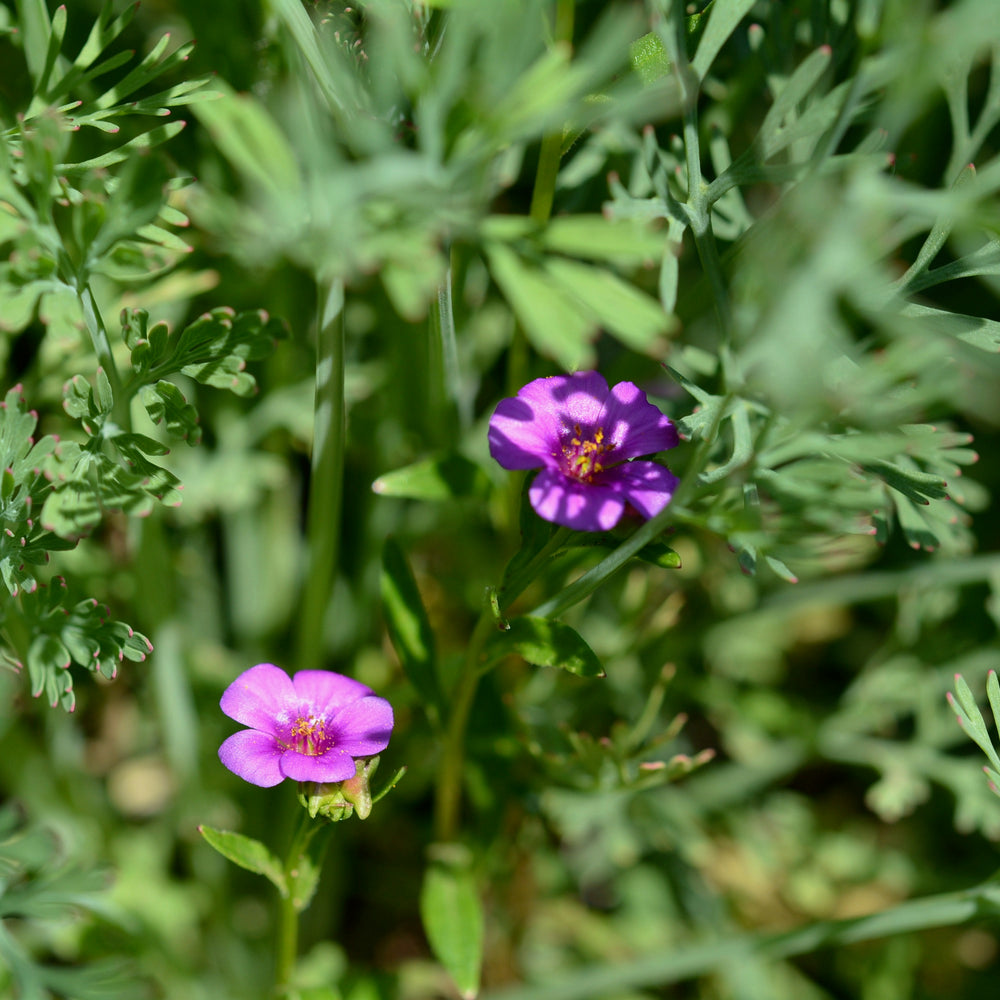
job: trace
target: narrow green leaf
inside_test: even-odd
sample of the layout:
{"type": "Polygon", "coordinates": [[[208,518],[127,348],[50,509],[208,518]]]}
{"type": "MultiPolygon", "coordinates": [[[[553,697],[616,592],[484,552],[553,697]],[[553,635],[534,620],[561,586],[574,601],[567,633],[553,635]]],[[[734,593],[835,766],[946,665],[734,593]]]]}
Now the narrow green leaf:
{"type": "Polygon", "coordinates": [[[290,892],[281,863],[261,842],[238,833],[218,830],[206,825],[201,825],[197,828],[205,840],[219,853],[237,865],[267,878],[274,884],[283,897],[287,897],[290,892]]]}
{"type": "Polygon", "coordinates": [[[131,3],[115,18],[113,0],[106,0],[100,12],[98,19],[94,24],[88,37],[74,62],[75,66],[82,69],[90,67],[113,40],[118,37],[131,21],[139,6],[137,3],[131,3]]]}
{"type": "Polygon", "coordinates": [[[679,260],[682,249],[683,235],[686,227],[683,222],[671,216],[668,222],[668,227],[665,250],[662,256],[658,288],[661,305],[668,315],[672,315],[676,305],[679,280],[679,260]]]}
{"type": "Polygon", "coordinates": [[[492,634],[486,644],[488,658],[492,660],[511,653],[519,654],[528,662],[536,666],[559,667],[579,676],[590,677],[604,677],[605,673],[599,659],[582,637],[572,628],[562,623],[545,618],[524,616],[510,620],[508,629],[492,634]]]}
{"type": "Polygon", "coordinates": [[[470,1000],[478,995],[483,952],[484,914],[471,868],[471,857],[466,848],[456,844],[442,844],[431,848],[433,854],[425,874],[420,897],[421,919],[434,955],[451,976],[462,997],[470,1000]]]}
{"type": "Polygon", "coordinates": [[[489,489],[489,480],[484,471],[475,463],[457,453],[452,452],[444,455],[427,459],[382,475],[372,485],[373,491],[380,495],[413,499],[438,501],[471,496],[484,496],[489,489]]]}
{"type": "Polygon", "coordinates": [[[930,330],[951,336],[972,346],[991,353],[1000,352],[1000,322],[982,317],[960,314],[914,303],[905,306],[900,312],[901,316],[917,318],[925,322],[930,330]]]}
{"type": "Polygon", "coordinates": [[[338,80],[334,72],[334,68],[320,47],[318,35],[312,22],[299,0],[273,0],[275,12],[284,23],[311,70],[325,98],[334,109],[343,108],[343,102],[338,93],[338,80]]]}
{"type": "Polygon", "coordinates": [[[22,44],[30,75],[37,87],[41,80],[45,68],[51,32],[51,24],[47,10],[45,0],[21,0],[17,3],[22,44]]]}
{"type": "Polygon", "coordinates": [[[98,368],[95,381],[96,385],[96,400],[102,413],[108,413],[112,410],[114,402],[112,389],[110,381],[103,368],[98,368]]]}
{"type": "Polygon", "coordinates": [[[755,141],[765,159],[771,156],[786,144],[781,133],[785,126],[786,120],[815,86],[829,65],[832,57],[832,52],[828,46],[823,46],[810,54],[795,70],[786,82],[764,119],[755,141]]]}
{"type": "Polygon", "coordinates": [[[1000,733],[1000,683],[995,670],[990,670],[987,679],[987,694],[998,733],[1000,733]]]}
{"type": "Polygon", "coordinates": [[[443,702],[437,672],[434,636],[414,576],[402,548],[390,536],[383,547],[383,566],[381,578],[382,606],[390,639],[406,674],[424,703],[432,713],[439,713],[443,702]]]}
{"type": "Polygon", "coordinates": [[[996,770],[1000,770],[1000,758],[995,750],[986,725],[975,698],[968,684],[960,674],[955,675],[955,698],[949,697],[949,701],[966,733],[983,750],[996,770]]]}
{"type": "Polygon", "coordinates": [[[59,172],[69,175],[75,175],[104,168],[124,161],[139,151],[149,149],[177,135],[185,126],[185,121],[174,121],[140,134],[131,140],[106,153],[78,163],[59,163],[56,168],[59,172]]]}
{"type": "Polygon", "coordinates": [[[736,29],[743,17],[747,15],[754,4],[754,0],[715,0],[707,16],[707,21],[695,55],[692,61],[692,68],[700,81],[704,79],[720,50],[736,29]]]}

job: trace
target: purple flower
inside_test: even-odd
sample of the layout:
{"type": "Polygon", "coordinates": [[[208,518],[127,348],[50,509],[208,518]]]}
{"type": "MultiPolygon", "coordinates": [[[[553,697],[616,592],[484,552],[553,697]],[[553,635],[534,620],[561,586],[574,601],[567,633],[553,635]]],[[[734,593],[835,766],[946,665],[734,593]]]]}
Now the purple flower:
{"type": "Polygon", "coordinates": [[[520,389],[516,397],[501,400],[489,423],[490,454],[505,468],[513,470],[542,467],[529,488],[530,502],[540,517],[580,531],[610,530],[617,524],[628,504],[647,519],[660,512],[669,502],[679,481],[667,468],[652,461],[629,461],[676,446],[680,441],[674,424],[646,398],[646,394],[631,382],[619,382],[612,389],[598,372],[579,373],[536,379],[520,389]]]}
{"type": "Polygon", "coordinates": [[[286,778],[304,782],[331,783],[355,777],[355,759],[378,754],[387,746],[393,725],[393,712],[389,703],[360,682],[335,672],[319,670],[298,671],[291,679],[284,670],[266,662],[246,670],[225,690],[220,703],[223,713],[249,727],[225,739],[218,752],[223,765],[255,786],[272,787],[286,778]]]}

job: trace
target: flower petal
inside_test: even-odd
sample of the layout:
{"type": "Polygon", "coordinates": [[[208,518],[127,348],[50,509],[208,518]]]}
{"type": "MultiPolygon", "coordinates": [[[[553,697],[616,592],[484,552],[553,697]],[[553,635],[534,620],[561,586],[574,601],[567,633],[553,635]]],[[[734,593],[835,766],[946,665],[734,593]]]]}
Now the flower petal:
{"type": "Polygon", "coordinates": [[[275,733],[275,719],[283,712],[294,711],[297,700],[291,680],[285,671],[271,664],[263,663],[250,668],[233,681],[222,695],[220,706],[225,714],[240,723],[265,733],[275,733]]]}
{"type": "Polygon", "coordinates": [[[310,714],[329,719],[345,706],[359,699],[372,694],[371,689],[360,682],[344,675],[329,670],[304,670],[294,674],[292,681],[299,703],[307,706],[310,714]]]}
{"type": "Polygon", "coordinates": [[[670,501],[679,483],[679,479],[667,468],[657,463],[649,461],[634,461],[604,471],[601,476],[602,482],[614,488],[642,515],[648,519],[659,513],[670,501]]]}
{"type": "Polygon", "coordinates": [[[349,753],[352,757],[369,756],[379,753],[388,745],[394,722],[392,707],[387,700],[376,696],[369,696],[356,701],[345,707],[329,722],[328,731],[334,739],[336,748],[349,753]]]}
{"type": "Polygon", "coordinates": [[[661,412],[633,382],[617,383],[611,390],[606,401],[599,421],[605,432],[605,437],[613,446],[613,461],[617,462],[654,453],[677,446],[679,438],[676,428],[670,419],[661,412]]]}
{"type": "Polygon", "coordinates": [[[516,397],[504,399],[498,405],[490,421],[489,434],[490,454],[502,467],[509,469],[527,469],[541,466],[556,467],[560,457],[562,440],[576,423],[583,428],[595,427],[608,393],[607,381],[597,372],[582,372],[567,376],[552,376],[534,380],[521,388],[516,397]]]}
{"type": "Polygon", "coordinates": [[[220,747],[218,753],[221,762],[231,771],[248,782],[261,787],[271,787],[281,782],[284,777],[279,765],[283,750],[272,736],[249,729],[235,733],[226,739],[220,747]]]}
{"type": "Polygon", "coordinates": [[[283,775],[297,781],[309,781],[321,783],[337,782],[353,777],[357,771],[353,757],[346,751],[339,748],[334,748],[320,755],[308,755],[289,750],[281,757],[280,766],[283,775]]]}
{"type": "Polygon", "coordinates": [[[625,501],[613,485],[609,486],[602,483],[583,483],[569,478],[554,470],[543,469],[535,478],[529,489],[529,499],[535,511],[545,519],[576,530],[589,531],[608,530],[616,525],[624,510],[625,501]]]}

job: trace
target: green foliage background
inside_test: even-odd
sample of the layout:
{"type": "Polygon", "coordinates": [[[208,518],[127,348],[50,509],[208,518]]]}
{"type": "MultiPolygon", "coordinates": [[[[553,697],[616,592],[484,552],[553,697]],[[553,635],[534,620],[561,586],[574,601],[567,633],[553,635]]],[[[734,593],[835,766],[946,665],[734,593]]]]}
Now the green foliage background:
{"type": "Polygon", "coordinates": [[[999,967],[994,886],[1000,805],[944,697],[959,671],[979,696],[998,661],[1000,550],[988,499],[999,487],[1000,25],[991,0],[827,0],[698,4],[457,0],[450,4],[149,0],[141,5],[10,1],[0,7],[0,261],[3,642],[10,669],[0,671],[0,994],[17,996],[264,997],[273,974],[271,886],[213,853],[197,826],[239,831],[281,851],[300,810],[292,788],[253,789],[221,768],[215,750],[234,727],[216,707],[225,685],[254,662],[339,669],[391,700],[398,723],[381,768],[409,772],[366,820],[335,827],[315,900],[304,917],[296,995],[317,1000],[454,996],[458,984],[500,998],[992,998],[999,967]],[[642,384],[687,438],[666,459],[685,484],[666,513],[638,534],[584,539],[555,558],[508,564],[521,545],[537,556],[552,535],[522,510],[521,481],[489,462],[485,425],[497,401],[533,377],[584,367],[642,384]],[[489,586],[512,629],[483,643],[498,665],[471,687],[462,680],[489,586]],[[463,798],[454,824],[440,801],[453,765],[463,798]],[[468,711],[462,766],[447,724],[468,711]]]}

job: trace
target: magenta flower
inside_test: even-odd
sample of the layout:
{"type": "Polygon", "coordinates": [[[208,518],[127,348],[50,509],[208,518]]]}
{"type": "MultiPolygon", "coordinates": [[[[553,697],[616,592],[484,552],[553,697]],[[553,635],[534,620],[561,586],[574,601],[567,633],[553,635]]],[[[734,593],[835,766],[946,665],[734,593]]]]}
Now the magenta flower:
{"type": "Polygon", "coordinates": [[[536,379],[520,389],[517,396],[500,401],[489,423],[490,454],[507,470],[542,467],[529,488],[529,501],[541,518],[581,531],[611,530],[629,505],[647,519],[660,512],[671,499],[679,481],[666,467],[651,461],[631,461],[678,445],[679,439],[674,423],[646,399],[646,394],[631,382],[620,382],[610,390],[604,377],[593,371],[536,379]]]}
{"type": "Polygon", "coordinates": [[[387,746],[393,726],[393,712],[389,703],[360,682],[335,672],[320,670],[299,671],[291,679],[285,671],[267,662],[246,670],[224,691],[220,704],[224,714],[250,728],[236,733],[225,740],[219,750],[219,758],[228,769],[254,785],[272,787],[286,778],[304,782],[331,783],[353,778],[356,772],[355,758],[377,755],[387,746]]]}

